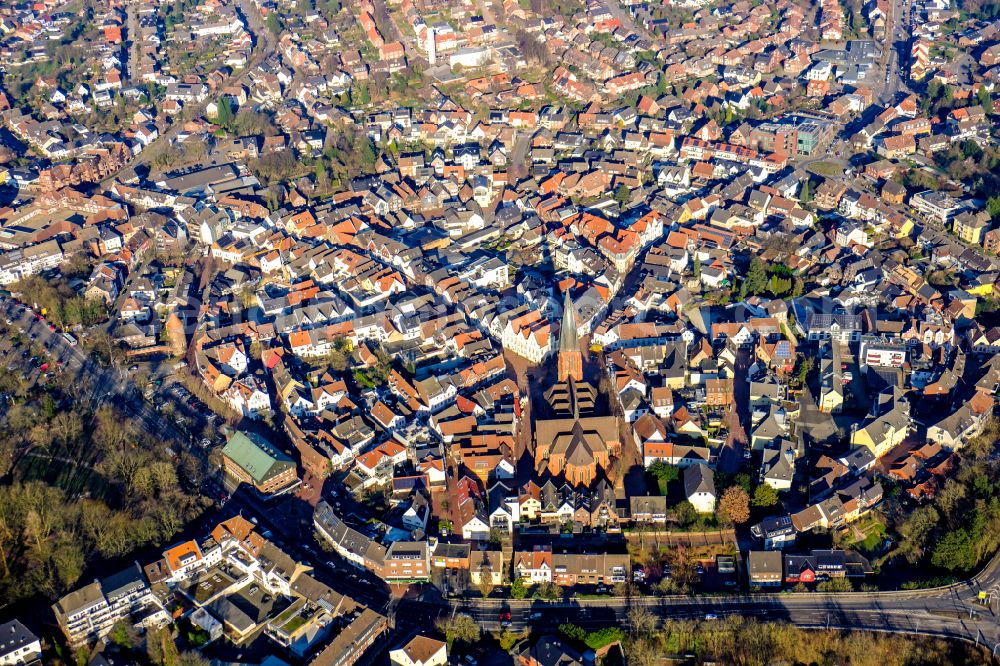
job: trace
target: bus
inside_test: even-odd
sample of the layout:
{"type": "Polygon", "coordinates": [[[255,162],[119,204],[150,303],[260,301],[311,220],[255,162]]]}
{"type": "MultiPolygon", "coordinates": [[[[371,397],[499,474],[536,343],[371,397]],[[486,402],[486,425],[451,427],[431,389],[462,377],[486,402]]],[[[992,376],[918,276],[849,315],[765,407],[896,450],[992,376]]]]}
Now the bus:
{"type": "Polygon", "coordinates": [[[66,342],[72,346],[77,346],[77,339],[71,334],[67,332],[63,332],[62,336],[66,341],[66,342]]]}

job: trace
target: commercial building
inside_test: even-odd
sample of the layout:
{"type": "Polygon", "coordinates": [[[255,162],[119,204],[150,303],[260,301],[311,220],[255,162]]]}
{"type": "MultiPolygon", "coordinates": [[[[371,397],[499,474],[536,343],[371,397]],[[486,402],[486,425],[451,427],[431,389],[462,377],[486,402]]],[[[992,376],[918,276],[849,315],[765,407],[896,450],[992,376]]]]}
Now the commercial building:
{"type": "Polygon", "coordinates": [[[224,471],[237,481],[254,486],[262,495],[274,495],[286,492],[299,484],[295,463],[290,458],[260,436],[253,433],[236,432],[222,450],[224,471]]]}
{"type": "Polygon", "coordinates": [[[833,134],[832,124],[795,118],[786,121],[762,123],[750,132],[750,146],[761,152],[770,153],[774,152],[783,153],[792,156],[810,156],[818,153],[832,142],[833,134]]]}
{"type": "Polygon", "coordinates": [[[953,197],[943,192],[928,190],[913,195],[910,200],[910,205],[928,219],[939,223],[943,226],[947,225],[952,218],[965,209],[966,205],[953,197]]]}
{"type": "Polygon", "coordinates": [[[427,542],[395,542],[390,545],[385,555],[385,569],[384,580],[388,583],[402,583],[421,582],[429,580],[430,574],[429,552],[427,542]]]}

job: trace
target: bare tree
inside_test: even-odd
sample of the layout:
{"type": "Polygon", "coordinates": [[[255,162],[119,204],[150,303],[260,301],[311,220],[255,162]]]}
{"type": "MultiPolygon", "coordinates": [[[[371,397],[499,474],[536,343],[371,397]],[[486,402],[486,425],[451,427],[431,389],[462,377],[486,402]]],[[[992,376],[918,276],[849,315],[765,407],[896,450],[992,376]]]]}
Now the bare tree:
{"type": "Polygon", "coordinates": [[[642,636],[647,635],[653,632],[656,626],[656,618],[648,609],[643,606],[635,606],[628,612],[628,627],[630,632],[635,636],[642,636]]]}

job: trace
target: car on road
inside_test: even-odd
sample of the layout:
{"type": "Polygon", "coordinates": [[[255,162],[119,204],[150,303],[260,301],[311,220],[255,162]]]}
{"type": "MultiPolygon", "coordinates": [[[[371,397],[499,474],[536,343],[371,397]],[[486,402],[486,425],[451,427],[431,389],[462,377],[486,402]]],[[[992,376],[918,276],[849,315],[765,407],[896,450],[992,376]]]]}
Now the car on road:
{"type": "Polygon", "coordinates": [[[712,621],[717,620],[719,619],[717,615],[713,613],[706,613],[704,617],[705,621],[712,621]]]}

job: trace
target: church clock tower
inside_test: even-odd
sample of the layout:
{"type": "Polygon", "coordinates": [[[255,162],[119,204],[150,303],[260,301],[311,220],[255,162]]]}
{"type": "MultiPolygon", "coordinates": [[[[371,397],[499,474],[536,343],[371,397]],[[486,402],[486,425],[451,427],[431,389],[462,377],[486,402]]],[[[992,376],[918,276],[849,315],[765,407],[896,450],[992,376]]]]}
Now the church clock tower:
{"type": "Polygon", "coordinates": [[[557,368],[559,382],[582,382],[583,376],[582,353],[580,349],[575,311],[568,288],[565,293],[563,316],[559,335],[557,368]]]}

